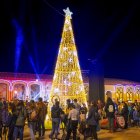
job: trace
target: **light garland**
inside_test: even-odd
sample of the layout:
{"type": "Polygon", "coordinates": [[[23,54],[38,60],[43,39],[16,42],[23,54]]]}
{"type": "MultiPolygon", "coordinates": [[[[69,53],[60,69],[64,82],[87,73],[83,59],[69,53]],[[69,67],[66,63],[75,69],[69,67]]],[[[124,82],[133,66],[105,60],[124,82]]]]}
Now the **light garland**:
{"type": "Polygon", "coordinates": [[[86,103],[86,96],[83,82],[80,67],[77,52],[75,43],[74,38],[71,22],[71,18],[72,12],[69,11],[69,9],[68,7],[65,11],[64,9],[65,15],[65,20],[64,25],[61,42],[60,43],[60,47],[58,56],[57,60],[56,65],[54,76],[52,84],[50,99],[50,102],[52,97],[54,98],[55,95],[59,95],[60,100],[60,104],[65,104],[66,100],[68,99],[72,99],[72,100],[76,98],[78,99],[80,103],[86,103]]]}

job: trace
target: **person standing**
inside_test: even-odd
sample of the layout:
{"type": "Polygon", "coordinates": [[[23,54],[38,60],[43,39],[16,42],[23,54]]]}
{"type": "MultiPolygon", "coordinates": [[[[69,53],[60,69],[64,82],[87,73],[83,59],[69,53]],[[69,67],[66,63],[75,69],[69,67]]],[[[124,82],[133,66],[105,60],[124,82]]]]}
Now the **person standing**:
{"type": "Polygon", "coordinates": [[[46,106],[43,102],[41,96],[38,100],[37,108],[38,112],[38,121],[39,133],[39,137],[46,135],[45,134],[45,119],[47,114],[47,110],[46,106]]]}
{"type": "Polygon", "coordinates": [[[105,106],[105,110],[107,118],[108,118],[109,124],[109,132],[114,132],[115,129],[114,126],[115,112],[115,107],[114,103],[110,97],[108,97],[107,102],[105,106]]]}
{"type": "Polygon", "coordinates": [[[77,99],[74,99],[74,105],[76,110],[80,113],[81,106],[79,105],[77,99]]]}
{"type": "Polygon", "coordinates": [[[16,112],[16,107],[13,103],[9,103],[8,108],[8,116],[7,121],[8,133],[8,137],[7,135],[8,139],[9,140],[13,140],[13,134],[16,121],[16,116],[14,114],[15,110],[16,112]]]}
{"type": "Polygon", "coordinates": [[[98,109],[97,104],[93,101],[91,104],[89,111],[88,116],[86,121],[89,129],[90,131],[90,135],[92,138],[93,136],[95,140],[98,140],[97,134],[97,130],[98,120],[96,118],[96,114],[98,113],[98,109]]]}
{"type": "Polygon", "coordinates": [[[67,135],[65,140],[69,140],[71,135],[71,131],[73,134],[73,140],[76,140],[77,130],[79,116],[79,112],[75,107],[75,105],[71,105],[71,109],[68,116],[68,122],[67,135]]]}
{"type": "Polygon", "coordinates": [[[128,127],[128,113],[129,113],[127,104],[124,102],[123,103],[123,107],[121,111],[121,115],[124,117],[125,123],[125,127],[123,128],[127,129],[128,127]]]}
{"type": "Polygon", "coordinates": [[[36,105],[33,99],[32,101],[31,99],[27,112],[28,116],[27,114],[28,122],[28,124],[30,132],[31,140],[35,140],[35,136],[36,126],[38,114],[38,109],[37,111],[36,105]]]}
{"type": "Polygon", "coordinates": [[[60,119],[62,111],[62,110],[59,106],[59,101],[56,101],[52,108],[51,109],[52,124],[52,130],[50,135],[48,136],[52,139],[54,134],[55,134],[55,138],[56,140],[58,135],[60,124],[60,119]]]}
{"type": "Polygon", "coordinates": [[[20,140],[23,140],[23,136],[24,130],[25,120],[27,116],[27,114],[26,110],[24,106],[24,102],[21,100],[20,100],[16,108],[16,112],[15,110],[14,115],[16,115],[16,119],[13,135],[13,140],[17,140],[19,134],[20,140]]]}

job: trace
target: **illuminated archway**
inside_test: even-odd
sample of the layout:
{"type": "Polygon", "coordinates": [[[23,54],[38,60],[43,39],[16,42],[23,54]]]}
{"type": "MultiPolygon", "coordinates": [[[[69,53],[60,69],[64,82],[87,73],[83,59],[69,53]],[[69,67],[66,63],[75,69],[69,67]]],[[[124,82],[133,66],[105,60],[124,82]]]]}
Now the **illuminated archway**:
{"type": "Polygon", "coordinates": [[[137,85],[135,88],[135,100],[136,100],[140,101],[140,85],[137,85]]]}
{"type": "Polygon", "coordinates": [[[6,100],[10,100],[10,82],[6,80],[0,80],[0,98],[6,100]]]}
{"type": "Polygon", "coordinates": [[[28,84],[29,90],[28,92],[30,93],[28,95],[30,100],[34,100],[37,101],[39,97],[41,97],[42,86],[40,82],[36,81],[35,82],[31,82],[28,84]]]}
{"type": "Polygon", "coordinates": [[[134,87],[132,86],[126,86],[126,100],[129,101],[133,101],[133,99],[134,95],[133,97],[134,91],[134,87]]]}
{"type": "Polygon", "coordinates": [[[123,101],[124,99],[124,89],[123,85],[117,85],[115,89],[115,95],[117,100],[119,101],[123,101]]]}
{"type": "Polygon", "coordinates": [[[13,82],[12,96],[12,98],[15,98],[21,100],[25,100],[26,98],[26,90],[27,86],[26,82],[22,81],[17,81],[13,82]]]}

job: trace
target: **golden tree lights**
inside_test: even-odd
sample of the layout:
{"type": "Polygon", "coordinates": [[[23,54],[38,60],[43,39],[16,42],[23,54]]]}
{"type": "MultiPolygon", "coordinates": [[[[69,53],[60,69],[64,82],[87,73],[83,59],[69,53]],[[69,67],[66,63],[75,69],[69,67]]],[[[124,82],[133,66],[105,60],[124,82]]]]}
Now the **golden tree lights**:
{"type": "Polygon", "coordinates": [[[83,81],[80,68],[77,52],[75,43],[74,38],[71,22],[71,18],[72,12],[71,13],[68,7],[65,11],[64,9],[65,15],[65,19],[62,36],[62,39],[61,39],[59,51],[56,64],[55,71],[53,79],[52,86],[50,94],[50,102],[53,103],[54,99],[58,98],[60,101],[61,106],[65,106],[66,100],[69,99],[73,99],[77,98],[80,103],[86,103],[86,96],[83,81]]]}

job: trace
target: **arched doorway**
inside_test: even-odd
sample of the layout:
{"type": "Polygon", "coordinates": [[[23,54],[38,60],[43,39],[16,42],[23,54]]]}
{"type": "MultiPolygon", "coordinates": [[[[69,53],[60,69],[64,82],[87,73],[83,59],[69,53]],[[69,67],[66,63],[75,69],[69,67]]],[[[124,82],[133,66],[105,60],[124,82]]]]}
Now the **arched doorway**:
{"type": "Polygon", "coordinates": [[[38,84],[31,84],[30,87],[30,91],[29,98],[30,100],[34,100],[37,101],[40,96],[40,85],[38,84]]]}
{"type": "Polygon", "coordinates": [[[21,100],[25,100],[26,94],[25,90],[26,92],[26,88],[24,83],[15,83],[13,87],[13,98],[15,98],[21,100]]]}
{"type": "Polygon", "coordinates": [[[133,94],[134,96],[134,87],[132,86],[127,86],[126,89],[126,100],[132,102],[133,100],[133,96],[134,98],[133,94]]]}
{"type": "Polygon", "coordinates": [[[117,101],[121,102],[125,100],[124,95],[124,86],[122,85],[118,85],[117,87],[116,85],[115,92],[115,96],[117,101]]]}
{"type": "Polygon", "coordinates": [[[7,100],[8,90],[9,92],[8,88],[9,90],[8,84],[4,83],[0,83],[0,99],[1,99],[7,100]]]}
{"type": "Polygon", "coordinates": [[[140,85],[137,85],[135,88],[135,100],[139,101],[140,103],[140,85]]]}

